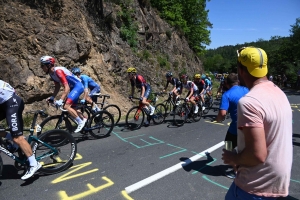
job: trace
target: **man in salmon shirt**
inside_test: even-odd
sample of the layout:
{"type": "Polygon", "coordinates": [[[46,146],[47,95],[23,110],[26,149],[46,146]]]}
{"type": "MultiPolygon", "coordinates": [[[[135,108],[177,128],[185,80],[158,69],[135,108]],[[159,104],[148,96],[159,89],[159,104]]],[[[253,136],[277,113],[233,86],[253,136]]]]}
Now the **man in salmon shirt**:
{"type": "Polygon", "coordinates": [[[237,51],[238,55],[238,78],[242,85],[246,85],[250,91],[243,97],[239,100],[237,116],[238,138],[237,152],[231,152],[223,149],[222,158],[225,164],[229,164],[235,167],[237,174],[235,179],[228,191],[224,200],[241,199],[258,199],[263,200],[268,199],[274,199],[287,196],[289,192],[289,186],[292,164],[293,149],[292,142],[292,112],[289,101],[284,93],[272,82],[268,80],[266,76],[268,71],[267,64],[267,55],[263,49],[252,47],[244,47],[237,51]]]}

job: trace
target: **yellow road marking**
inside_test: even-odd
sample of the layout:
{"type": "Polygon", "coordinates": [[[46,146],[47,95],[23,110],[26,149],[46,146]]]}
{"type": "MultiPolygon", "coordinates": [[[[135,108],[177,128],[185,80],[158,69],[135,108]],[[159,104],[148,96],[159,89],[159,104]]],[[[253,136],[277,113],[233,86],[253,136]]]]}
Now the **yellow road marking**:
{"type": "Polygon", "coordinates": [[[104,176],[102,179],[107,182],[107,183],[97,187],[92,186],[94,185],[88,184],[87,183],[88,190],[84,192],[71,196],[68,196],[66,192],[67,191],[59,191],[58,195],[60,196],[60,199],[65,200],[71,200],[80,199],[92,194],[93,194],[102,190],[113,185],[115,183],[111,181],[111,180],[104,176]]]}
{"type": "Polygon", "coordinates": [[[69,172],[68,172],[52,181],[51,183],[53,183],[53,184],[61,182],[67,180],[88,174],[99,170],[97,168],[92,170],[87,171],[82,173],[76,174],[69,176],[71,174],[83,168],[92,164],[92,162],[89,162],[85,163],[73,166],[73,167],[70,168],[76,168],[74,169],[69,172]]]}
{"type": "Polygon", "coordinates": [[[219,125],[224,125],[224,124],[216,122],[217,121],[210,122],[212,121],[204,121],[206,122],[219,125]]]}
{"type": "Polygon", "coordinates": [[[128,200],[135,200],[129,196],[125,190],[124,190],[120,193],[122,193],[123,197],[127,199],[128,200]]]}

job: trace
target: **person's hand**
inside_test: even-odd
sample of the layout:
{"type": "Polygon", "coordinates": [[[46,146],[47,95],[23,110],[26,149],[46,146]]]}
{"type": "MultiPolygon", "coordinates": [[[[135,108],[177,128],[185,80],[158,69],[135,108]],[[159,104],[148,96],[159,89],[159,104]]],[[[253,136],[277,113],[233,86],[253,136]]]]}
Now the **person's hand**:
{"type": "Polygon", "coordinates": [[[139,100],[142,101],[143,101],[143,97],[140,97],[139,100]]]}
{"type": "Polygon", "coordinates": [[[55,105],[59,107],[63,105],[63,100],[61,99],[57,101],[55,101],[55,105]]]}
{"type": "Polygon", "coordinates": [[[49,103],[53,103],[54,101],[54,97],[52,96],[48,98],[45,100],[49,103]]]}
{"type": "Polygon", "coordinates": [[[81,104],[85,104],[85,99],[81,99],[80,102],[81,104]]]}
{"type": "Polygon", "coordinates": [[[225,149],[223,149],[222,159],[224,163],[224,164],[228,164],[232,166],[236,166],[236,159],[237,153],[234,149],[234,151],[229,151],[225,149]]]}

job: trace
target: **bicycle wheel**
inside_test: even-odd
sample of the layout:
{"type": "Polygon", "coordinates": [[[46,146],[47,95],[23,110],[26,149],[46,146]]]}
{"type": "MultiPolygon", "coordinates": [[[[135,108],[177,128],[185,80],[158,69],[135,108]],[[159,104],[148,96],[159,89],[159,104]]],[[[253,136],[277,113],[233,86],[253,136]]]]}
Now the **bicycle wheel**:
{"type": "Polygon", "coordinates": [[[162,104],[157,104],[155,107],[155,111],[153,115],[152,114],[152,118],[154,122],[154,124],[160,124],[164,122],[165,117],[166,113],[166,109],[164,105],[162,104]]]}
{"type": "Polygon", "coordinates": [[[68,118],[66,118],[64,117],[62,122],[58,124],[59,118],[62,116],[60,115],[54,115],[56,116],[52,116],[48,117],[42,121],[41,125],[40,123],[41,131],[39,132],[37,132],[37,136],[38,136],[42,133],[46,131],[52,130],[55,129],[65,130],[70,132],[70,133],[74,131],[76,129],[76,125],[74,128],[68,118]]]}
{"type": "Polygon", "coordinates": [[[121,112],[120,108],[116,105],[112,104],[113,105],[109,105],[103,108],[103,110],[104,110],[108,111],[113,117],[114,119],[114,124],[117,124],[119,121],[121,117],[121,112]]]}
{"type": "Polygon", "coordinates": [[[1,155],[0,156],[0,178],[2,176],[3,166],[3,161],[1,155]]]}
{"type": "Polygon", "coordinates": [[[202,116],[202,108],[200,103],[197,103],[198,108],[198,112],[197,113],[193,113],[193,115],[192,116],[194,121],[196,122],[200,121],[200,120],[202,116]]]}
{"type": "Polygon", "coordinates": [[[126,116],[126,121],[125,119],[126,125],[127,127],[132,130],[139,129],[143,124],[145,115],[143,111],[143,110],[140,109],[139,106],[133,106],[128,112],[126,116]]]}
{"type": "Polygon", "coordinates": [[[185,123],[188,116],[187,115],[185,106],[181,105],[178,105],[174,111],[173,120],[174,124],[177,126],[181,126],[185,123]]]}
{"type": "Polygon", "coordinates": [[[93,114],[89,121],[88,126],[89,132],[94,138],[99,139],[105,137],[107,137],[112,131],[114,127],[114,119],[112,115],[107,111],[105,110],[101,110],[103,111],[99,111],[93,114]]]}
{"type": "Polygon", "coordinates": [[[43,133],[39,136],[37,141],[32,141],[31,145],[32,149],[35,154],[36,160],[41,163],[42,167],[41,166],[40,172],[47,174],[52,174],[57,173],[66,169],[72,164],[77,152],[77,145],[74,138],[69,132],[62,130],[57,130],[53,129],[55,130],[50,130],[43,133]]]}

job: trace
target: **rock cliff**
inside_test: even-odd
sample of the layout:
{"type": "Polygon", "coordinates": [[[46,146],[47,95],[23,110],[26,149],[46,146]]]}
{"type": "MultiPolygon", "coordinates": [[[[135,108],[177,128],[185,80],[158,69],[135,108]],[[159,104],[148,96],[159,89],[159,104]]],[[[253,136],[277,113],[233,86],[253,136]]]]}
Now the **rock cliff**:
{"type": "Polygon", "coordinates": [[[139,74],[143,75],[152,86],[153,91],[161,90],[165,84],[164,74],[168,71],[172,71],[177,78],[180,71],[192,75],[196,72],[202,73],[202,63],[189,47],[184,37],[176,32],[174,28],[161,19],[156,11],[148,5],[144,5],[143,1],[134,0],[126,4],[126,1],[103,1],[103,12],[99,12],[99,1],[95,0],[0,0],[0,78],[10,83],[24,100],[26,104],[26,109],[48,109],[43,100],[52,94],[54,85],[47,75],[40,68],[39,58],[44,55],[49,55],[55,57],[57,65],[65,66],[70,69],[74,66],[80,67],[82,71],[100,83],[102,93],[109,93],[112,97],[108,102],[117,104],[125,113],[131,105],[127,99],[130,87],[127,78],[126,69],[130,66],[136,67],[139,74]],[[125,22],[119,15],[127,9],[133,10],[130,17],[137,27],[137,39],[135,46],[130,45],[120,37],[120,30],[125,22]]]}

